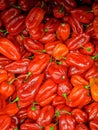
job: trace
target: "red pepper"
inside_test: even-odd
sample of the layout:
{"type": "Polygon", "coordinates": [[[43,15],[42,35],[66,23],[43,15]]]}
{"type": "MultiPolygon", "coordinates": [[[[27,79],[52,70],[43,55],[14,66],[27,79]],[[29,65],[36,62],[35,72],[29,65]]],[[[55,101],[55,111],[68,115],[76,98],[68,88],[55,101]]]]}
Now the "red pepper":
{"type": "Polygon", "coordinates": [[[10,9],[4,10],[1,14],[1,18],[4,23],[7,24],[14,18],[20,14],[20,10],[16,8],[12,7],[10,9]]]}
{"type": "Polygon", "coordinates": [[[77,123],[86,123],[88,121],[88,117],[87,113],[81,110],[82,109],[75,108],[77,109],[73,109],[71,113],[72,113],[72,115],[75,119],[77,123]]]}
{"type": "Polygon", "coordinates": [[[65,13],[65,11],[64,6],[57,6],[53,8],[53,11],[54,17],[59,18],[60,18],[64,17],[65,13]]]}
{"type": "Polygon", "coordinates": [[[27,111],[27,115],[30,119],[35,120],[37,120],[38,117],[40,112],[40,106],[38,105],[35,104],[37,103],[33,103],[30,107],[28,107],[27,111]]]}
{"type": "Polygon", "coordinates": [[[53,123],[49,124],[49,125],[45,127],[45,130],[57,130],[57,126],[54,124],[53,123]]]}
{"type": "Polygon", "coordinates": [[[67,79],[67,68],[65,66],[61,65],[57,65],[57,64],[53,62],[48,68],[48,72],[51,78],[57,83],[59,83],[67,79]]]}
{"type": "Polygon", "coordinates": [[[5,130],[9,129],[9,128],[11,124],[11,118],[7,115],[1,115],[0,118],[0,128],[1,130],[5,130]]]}
{"type": "Polygon", "coordinates": [[[71,84],[74,86],[84,86],[84,87],[88,85],[89,88],[89,84],[88,81],[87,81],[79,75],[74,75],[72,76],[71,77],[71,84]]]}
{"type": "Polygon", "coordinates": [[[90,42],[86,43],[85,45],[81,46],[80,50],[79,48],[80,53],[87,55],[92,55],[95,49],[93,44],[90,42]]]}
{"type": "Polygon", "coordinates": [[[6,99],[11,96],[14,92],[15,90],[15,86],[9,82],[5,81],[1,83],[0,88],[0,92],[5,98],[6,99]]]}
{"type": "Polygon", "coordinates": [[[3,10],[7,8],[8,6],[8,1],[4,0],[0,0],[0,10],[3,10]]]}
{"type": "Polygon", "coordinates": [[[35,56],[35,57],[30,63],[28,67],[28,71],[32,73],[33,75],[38,74],[39,74],[45,69],[49,62],[50,58],[48,54],[42,54],[35,56]]]}
{"type": "Polygon", "coordinates": [[[41,43],[45,44],[50,42],[54,42],[56,40],[56,36],[55,33],[48,33],[48,32],[44,34],[39,40],[41,43]]]}
{"type": "Polygon", "coordinates": [[[24,39],[24,45],[25,47],[28,51],[33,53],[34,54],[41,54],[39,53],[43,52],[44,48],[42,44],[40,42],[32,40],[34,39],[27,37],[24,39]]]}
{"type": "Polygon", "coordinates": [[[23,59],[21,59],[17,61],[15,61],[5,66],[5,70],[12,73],[16,74],[27,73],[27,68],[29,65],[30,60],[25,58],[23,59]]]}
{"type": "Polygon", "coordinates": [[[66,63],[70,66],[74,66],[78,68],[78,69],[82,69],[83,71],[84,72],[90,68],[93,64],[93,61],[90,56],[81,54],[77,52],[71,52],[73,53],[68,53],[68,55],[66,57],[66,63]],[[80,57],[81,57],[81,58],[80,59],[80,57]]]}
{"type": "Polygon", "coordinates": [[[68,21],[71,27],[73,32],[72,35],[73,36],[78,35],[83,33],[83,27],[81,23],[75,18],[71,16],[69,18],[68,16],[68,21]]]}
{"type": "Polygon", "coordinates": [[[16,103],[11,103],[13,104],[7,104],[5,108],[0,112],[0,115],[4,115],[5,114],[9,116],[14,116],[19,110],[16,103]]]}
{"type": "Polygon", "coordinates": [[[62,42],[57,44],[56,45],[53,49],[52,56],[57,60],[64,59],[64,58],[68,53],[69,51],[65,44],[63,44],[62,42]]]}
{"type": "Polygon", "coordinates": [[[34,130],[41,130],[41,126],[40,126],[36,123],[23,123],[22,125],[21,123],[20,130],[26,129],[31,130],[31,129],[34,130]]]}
{"type": "Polygon", "coordinates": [[[88,7],[81,7],[83,8],[78,8],[71,11],[72,16],[78,20],[79,22],[87,24],[91,22],[93,20],[94,16],[94,14],[88,10],[88,7]]]}
{"type": "Polygon", "coordinates": [[[75,128],[75,130],[89,130],[87,126],[83,123],[79,123],[81,124],[77,124],[75,128]]]}
{"type": "Polygon", "coordinates": [[[81,34],[80,34],[77,36],[71,38],[66,41],[68,42],[65,42],[69,50],[76,50],[80,48],[86,44],[87,43],[88,43],[90,38],[89,35],[88,35],[84,33],[83,33],[81,34]]]}
{"type": "Polygon", "coordinates": [[[56,96],[57,86],[55,82],[51,79],[47,79],[42,85],[39,90],[37,94],[35,99],[37,103],[38,102],[41,106],[44,106],[51,103],[55,96],[56,96]]]}
{"type": "Polygon", "coordinates": [[[7,71],[3,69],[0,69],[0,83],[1,83],[6,80],[7,80],[8,76],[7,71]]]}
{"type": "MultiPolygon", "coordinates": [[[[84,103],[85,97],[88,97],[89,95],[89,89],[84,87],[85,86],[75,86],[72,90],[68,97],[66,101],[66,104],[71,107],[78,107],[83,101],[84,103]],[[81,95],[81,93],[82,93],[82,94],[81,95]]],[[[89,102],[90,102],[90,101],[89,100],[89,102]]],[[[86,105],[86,104],[85,103],[85,105],[86,105]]],[[[82,105],[82,107],[83,107],[83,106],[82,105]]]]}
{"type": "Polygon", "coordinates": [[[58,84],[57,91],[58,95],[65,97],[66,97],[66,95],[70,94],[71,90],[72,90],[72,86],[70,82],[67,80],[64,81],[58,84]]]}
{"type": "Polygon", "coordinates": [[[0,41],[0,53],[12,60],[19,60],[20,59],[20,55],[13,43],[6,38],[1,38],[0,41]]]}
{"type": "Polygon", "coordinates": [[[67,23],[64,23],[60,24],[56,31],[56,34],[58,39],[64,41],[68,39],[70,35],[70,25],[67,23]]]}
{"type": "Polygon", "coordinates": [[[25,23],[24,25],[25,21],[25,16],[24,15],[20,15],[15,17],[10,21],[8,21],[10,22],[6,24],[6,28],[7,30],[10,34],[11,35],[16,35],[20,33],[25,27],[25,23]]]}
{"type": "Polygon", "coordinates": [[[25,107],[31,104],[33,101],[36,95],[36,94],[38,91],[44,77],[44,75],[42,74],[35,76],[30,76],[27,81],[22,84],[18,89],[17,92],[17,96],[19,101],[18,102],[21,107],[25,107]]]}
{"type": "Polygon", "coordinates": [[[89,124],[90,130],[97,130],[98,128],[98,118],[97,120],[93,120],[89,122],[89,124]]]}
{"type": "Polygon", "coordinates": [[[39,40],[44,34],[44,24],[39,24],[38,26],[33,28],[29,29],[29,33],[31,36],[33,40],[39,40]]]}
{"type": "Polygon", "coordinates": [[[62,130],[75,130],[75,125],[76,123],[74,119],[71,115],[67,114],[63,115],[62,115],[59,120],[59,129],[62,130]]]}
{"type": "Polygon", "coordinates": [[[41,22],[43,20],[44,16],[45,13],[43,9],[38,7],[35,7],[31,9],[27,16],[25,21],[27,29],[28,28],[29,29],[37,27],[41,22]]]}
{"type": "Polygon", "coordinates": [[[96,66],[95,65],[91,67],[85,74],[85,79],[88,80],[94,77],[96,77],[97,79],[98,75],[98,71],[96,66]]]}
{"type": "Polygon", "coordinates": [[[52,55],[53,50],[57,44],[61,43],[61,41],[53,41],[55,42],[50,42],[45,44],[45,48],[46,52],[50,55],[52,55]]]}
{"type": "Polygon", "coordinates": [[[52,120],[52,118],[54,114],[54,110],[53,106],[49,105],[47,105],[41,109],[39,116],[37,120],[37,122],[40,126],[44,126],[44,127],[50,124],[52,120]]]}
{"type": "Polygon", "coordinates": [[[55,18],[51,18],[45,23],[44,28],[44,32],[47,32],[52,33],[56,31],[60,23],[60,21],[55,18]]]}
{"type": "Polygon", "coordinates": [[[58,105],[61,105],[66,104],[66,101],[64,97],[56,95],[52,102],[52,106],[54,106],[54,107],[58,105]]]}

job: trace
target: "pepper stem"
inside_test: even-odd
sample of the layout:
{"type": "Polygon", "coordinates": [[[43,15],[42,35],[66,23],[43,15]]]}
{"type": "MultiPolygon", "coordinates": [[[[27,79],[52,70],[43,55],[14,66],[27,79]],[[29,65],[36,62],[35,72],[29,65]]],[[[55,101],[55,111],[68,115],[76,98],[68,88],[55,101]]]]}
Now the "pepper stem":
{"type": "Polygon", "coordinates": [[[14,103],[18,101],[19,101],[19,97],[18,96],[10,103],[14,103]]]}

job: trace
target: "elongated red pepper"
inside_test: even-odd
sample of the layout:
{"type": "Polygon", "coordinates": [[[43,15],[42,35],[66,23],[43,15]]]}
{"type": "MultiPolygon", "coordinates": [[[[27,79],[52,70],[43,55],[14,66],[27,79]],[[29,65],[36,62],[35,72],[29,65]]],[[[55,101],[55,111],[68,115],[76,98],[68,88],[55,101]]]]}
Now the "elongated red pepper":
{"type": "Polygon", "coordinates": [[[46,126],[50,124],[52,120],[52,118],[54,114],[54,110],[53,106],[49,105],[47,105],[41,109],[39,116],[37,120],[37,123],[41,126],[46,126]]]}
{"type": "Polygon", "coordinates": [[[86,44],[87,43],[88,43],[90,38],[89,35],[87,35],[84,33],[80,34],[78,36],[74,37],[73,37],[67,40],[66,44],[69,50],[76,50],[80,48],[86,44]]]}
{"type": "Polygon", "coordinates": [[[47,79],[44,83],[44,85],[43,83],[39,90],[37,94],[35,99],[37,103],[38,102],[41,106],[44,106],[51,103],[53,99],[55,96],[57,90],[57,86],[55,82],[51,79],[47,79]]]}
{"type": "Polygon", "coordinates": [[[31,38],[28,37],[24,39],[24,45],[25,47],[28,51],[33,53],[34,54],[41,54],[39,53],[43,52],[44,48],[42,44],[39,42],[35,41],[31,38]]]}
{"type": "Polygon", "coordinates": [[[10,41],[6,38],[1,38],[0,41],[0,53],[12,60],[19,60],[20,59],[20,55],[18,51],[12,42],[10,41]]]}
{"type": "Polygon", "coordinates": [[[41,22],[43,20],[44,16],[45,13],[43,9],[38,7],[34,7],[34,9],[33,7],[27,16],[25,21],[27,29],[28,28],[29,29],[37,27],[41,22]]]}
{"type": "Polygon", "coordinates": [[[28,70],[27,69],[29,65],[30,60],[28,59],[21,59],[17,61],[15,61],[5,66],[5,70],[7,70],[9,72],[16,74],[27,73],[28,70]]]}
{"type": "Polygon", "coordinates": [[[42,74],[35,76],[28,77],[30,78],[25,82],[22,84],[23,85],[19,87],[17,93],[18,99],[19,101],[18,102],[21,107],[25,107],[31,104],[33,101],[36,95],[36,94],[38,91],[44,77],[44,75],[42,74]]]}
{"type": "Polygon", "coordinates": [[[12,8],[6,10],[2,12],[1,17],[2,21],[6,24],[7,24],[14,18],[20,14],[20,10],[16,8],[12,7],[12,8]]]}
{"type": "Polygon", "coordinates": [[[82,69],[83,73],[84,72],[88,69],[93,65],[93,61],[90,56],[81,54],[76,52],[71,52],[73,53],[68,53],[68,55],[66,57],[66,63],[70,66],[74,66],[78,68],[78,69],[82,69]],[[80,57],[81,57],[81,58],[80,59],[80,57]]]}
{"type": "Polygon", "coordinates": [[[17,16],[10,21],[8,21],[10,22],[6,24],[6,28],[7,30],[10,34],[11,35],[16,35],[20,33],[25,27],[25,16],[24,15],[20,15],[18,16],[17,16]]]}
{"type": "Polygon", "coordinates": [[[3,10],[7,8],[8,6],[8,1],[4,0],[0,0],[0,10],[3,10]]]}
{"type": "Polygon", "coordinates": [[[35,74],[39,74],[45,69],[49,62],[50,58],[48,54],[42,54],[35,56],[35,57],[30,63],[28,67],[28,71],[35,75],[35,74]]]}

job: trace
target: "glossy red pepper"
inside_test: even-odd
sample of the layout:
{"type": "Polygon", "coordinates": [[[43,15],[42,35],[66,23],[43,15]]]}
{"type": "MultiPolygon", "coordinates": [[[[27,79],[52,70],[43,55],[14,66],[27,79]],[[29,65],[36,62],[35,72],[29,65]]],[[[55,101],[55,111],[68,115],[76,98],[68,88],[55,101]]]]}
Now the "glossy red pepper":
{"type": "Polygon", "coordinates": [[[57,83],[59,83],[67,79],[67,68],[65,66],[61,65],[57,65],[57,64],[53,62],[48,68],[48,72],[51,78],[57,83]]]}
{"type": "Polygon", "coordinates": [[[15,86],[9,82],[5,81],[1,83],[0,88],[0,92],[5,98],[6,99],[11,96],[14,92],[15,90],[15,86]]]}
{"type": "Polygon", "coordinates": [[[14,18],[20,14],[20,10],[16,8],[12,7],[12,8],[5,10],[1,13],[1,18],[4,23],[7,24],[14,18]]]}
{"type": "Polygon", "coordinates": [[[55,18],[51,18],[45,23],[44,28],[44,32],[47,32],[52,33],[56,31],[60,23],[60,21],[55,18]]]}
{"type": "Polygon", "coordinates": [[[0,128],[1,130],[5,130],[9,129],[9,128],[11,124],[11,118],[7,115],[1,115],[0,118],[0,128]]]}
{"type": "Polygon", "coordinates": [[[93,20],[94,16],[94,14],[88,10],[88,7],[84,7],[86,6],[79,8],[78,8],[71,11],[72,16],[78,20],[79,22],[87,24],[91,22],[93,20]]]}
{"type": "Polygon", "coordinates": [[[38,104],[37,106],[35,102],[35,105],[34,103],[29,107],[28,107],[27,111],[27,115],[30,119],[35,120],[37,120],[38,117],[40,112],[40,106],[38,104]]]}
{"type": "Polygon", "coordinates": [[[39,90],[37,94],[35,99],[37,103],[38,102],[41,106],[44,106],[51,103],[55,96],[56,96],[57,86],[55,82],[51,79],[47,79],[42,85],[39,90]]]}
{"type": "Polygon", "coordinates": [[[18,16],[17,16],[10,21],[8,21],[10,22],[6,24],[6,28],[7,30],[10,34],[11,35],[16,35],[20,33],[25,27],[25,16],[24,15],[20,15],[18,16]]]}
{"type": "Polygon", "coordinates": [[[64,41],[68,39],[70,35],[70,25],[67,23],[64,23],[60,24],[56,31],[56,34],[58,39],[64,41]]]}
{"type": "MultiPolygon", "coordinates": [[[[68,99],[66,100],[66,104],[71,107],[77,107],[85,100],[86,99],[84,98],[89,96],[89,89],[88,89],[83,86],[75,86],[72,90],[70,94],[68,95],[68,99]],[[81,93],[82,93],[82,94],[81,95],[81,93]]],[[[89,102],[90,102],[90,101],[89,100],[89,102]]],[[[85,103],[85,105],[86,105],[86,104],[85,103]]],[[[83,107],[83,106],[82,105],[82,107],[83,107]]]]}
{"type": "Polygon", "coordinates": [[[7,80],[8,76],[8,74],[6,70],[2,69],[0,69],[0,83],[1,83],[6,80],[7,80]]]}
{"type": "Polygon", "coordinates": [[[39,40],[41,43],[45,44],[50,42],[54,42],[56,40],[56,36],[55,33],[48,33],[48,32],[44,34],[39,40]]]}
{"type": "Polygon", "coordinates": [[[68,23],[69,23],[71,27],[73,32],[72,31],[72,36],[75,36],[83,33],[83,25],[75,18],[71,16],[69,16],[68,19],[68,23]]]}
{"type": "Polygon", "coordinates": [[[57,90],[57,94],[61,96],[66,97],[66,95],[70,94],[71,90],[72,90],[72,86],[70,82],[67,80],[63,81],[62,82],[58,84],[57,90]]]}
{"type": "Polygon", "coordinates": [[[62,115],[59,120],[59,129],[62,130],[75,130],[75,125],[76,123],[74,119],[71,115],[67,114],[63,115],[62,115]]]}
{"type": "Polygon", "coordinates": [[[28,51],[33,53],[34,54],[41,54],[39,53],[43,52],[44,48],[42,44],[40,42],[36,41],[35,41],[31,38],[28,37],[24,39],[24,45],[25,47],[28,51]]]}
{"type": "Polygon", "coordinates": [[[5,115],[3,114],[10,116],[14,116],[19,110],[19,108],[18,108],[16,103],[11,103],[13,104],[7,104],[5,108],[0,112],[0,115],[5,115]]]}
{"type": "Polygon", "coordinates": [[[68,54],[69,50],[66,45],[61,42],[61,43],[56,44],[56,45],[53,49],[52,56],[57,60],[64,59],[64,57],[68,54]]]}
{"type": "Polygon", "coordinates": [[[36,95],[36,94],[38,91],[44,77],[44,75],[42,74],[35,76],[30,76],[26,82],[25,82],[18,88],[17,93],[18,101],[19,99],[18,103],[21,107],[25,107],[31,104],[33,101],[36,95]]]}
{"type": "Polygon", "coordinates": [[[49,105],[47,105],[41,109],[39,116],[37,120],[37,122],[40,126],[44,126],[44,127],[50,124],[52,120],[52,118],[54,114],[54,110],[53,106],[49,105]]]}
{"type": "Polygon", "coordinates": [[[25,59],[21,59],[17,61],[15,61],[5,66],[5,70],[12,73],[16,74],[27,73],[27,69],[29,65],[30,61],[29,59],[23,58],[25,59]]]}
{"type": "Polygon", "coordinates": [[[13,43],[6,38],[1,38],[0,41],[0,53],[12,60],[19,60],[20,59],[20,55],[17,49],[13,43]]]}
{"type": "Polygon", "coordinates": [[[49,62],[50,58],[48,54],[39,54],[41,55],[36,55],[35,57],[30,63],[28,67],[28,71],[32,73],[33,75],[38,74],[39,74],[45,69],[49,62]]]}
{"type": "Polygon", "coordinates": [[[6,102],[4,97],[1,93],[0,96],[0,111],[2,111],[6,106],[6,102]]]}
{"type": "Polygon", "coordinates": [[[43,9],[38,7],[35,7],[31,9],[27,16],[25,21],[27,29],[28,28],[29,29],[37,27],[41,22],[43,20],[44,16],[45,13],[43,9]]]}
{"type": "Polygon", "coordinates": [[[87,81],[79,75],[74,75],[72,76],[71,77],[71,84],[74,86],[84,86],[84,87],[88,85],[89,88],[89,82],[87,81]]]}
{"type": "Polygon", "coordinates": [[[60,18],[64,17],[65,13],[65,10],[63,6],[57,6],[53,8],[53,11],[54,17],[59,18],[60,18]]]}
{"type": "Polygon", "coordinates": [[[69,66],[73,66],[79,68],[77,69],[82,69],[83,73],[84,72],[90,68],[93,64],[93,61],[90,56],[81,54],[77,52],[71,52],[73,53],[68,53],[68,55],[66,57],[66,62],[69,66]],[[80,57],[81,57],[81,58],[80,59],[80,57]]]}
{"type": "Polygon", "coordinates": [[[66,104],[66,101],[64,97],[57,95],[56,95],[52,102],[52,106],[54,106],[54,107],[58,105],[61,105],[66,104]]]}
{"type": "Polygon", "coordinates": [[[50,124],[44,128],[46,129],[44,130],[57,130],[57,128],[56,124],[50,123],[52,124],[50,124]]]}
{"type": "Polygon", "coordinates": [[[88,121],[88,117],[87,113],[81,110],[81,109],[75,108],[77,109],[73,109],[71,113],[72,113],[72,115],[78,123],[86,123],[88,121]]]}
{"type": "Polygon", "coordinates": [[[83,34],[80,34],[77,36],[71,38],[66,41],[68,42],[65,42],[69,50],[76,50],[80,48],[85,45],[85,44],[89,42],[90,38],[89,35],[84,34],[86,33],[81,33],[83,34]]]}

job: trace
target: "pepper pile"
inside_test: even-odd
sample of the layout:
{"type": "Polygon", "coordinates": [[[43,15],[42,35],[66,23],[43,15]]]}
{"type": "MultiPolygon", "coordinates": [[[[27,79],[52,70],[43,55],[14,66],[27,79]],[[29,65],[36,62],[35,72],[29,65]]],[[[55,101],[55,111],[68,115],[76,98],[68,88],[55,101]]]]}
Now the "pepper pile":
{"type": "Polygon", "coordinates": [[[0,0],[0,130],[98,130],[98,0],[56,0],[0,0]]]}

